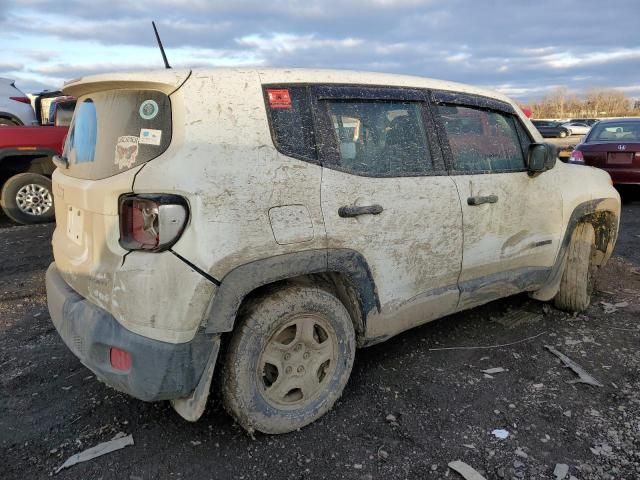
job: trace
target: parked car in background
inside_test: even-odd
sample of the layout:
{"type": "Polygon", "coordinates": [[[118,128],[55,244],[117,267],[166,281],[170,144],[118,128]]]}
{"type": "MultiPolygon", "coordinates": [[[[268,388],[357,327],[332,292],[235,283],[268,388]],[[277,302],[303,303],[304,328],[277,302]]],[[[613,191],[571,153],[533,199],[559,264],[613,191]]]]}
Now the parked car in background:
{"type": "Polygon", "coordinates": [[[584,164],[604,169],[608,172],[615,186],[640,185],[640,119],[627,119],[602,120],[595,124],[581,143],[576,146],[569,159],[568,163],[584,164]]]}
{"type": "Polygon", "coordinates": [[[53,198],[50,178],[55,167],[52,161],[53,156],[61,154],[64,140],[68,131],[75,102],[73,97],[53,98],[51,103],[54,107],[50,113],[51,123],[37,126],[7,126],[0,128],[0,206],[6,215],[16,223],[27,224],[51,221],[54,217],[53,198]]]}
{"type": "Polygon", "coordinates": [[[54,260],[46,274],[48,304],[52,322],[70,350],[106,384],[146,401],[169,400],[184,419],[195,421],[202,415],[212,385],[219,385],[225,407],[248,432],[282,433],[297,430],[324,415],[339,397],[349,377],[357,347],[371,345],[425,322],[523,291],[572,312],[588,307],[594,270],[610,257],[617,234],[621,200],[604,172],[557,162],[556,147],[545,143],[515,103],[498,92],[429,79],[374,73],[296,69],[176,70],[98,75],[66,84],[64,92],[79,98],[69,136],[53,176],[57,225],[52,240],[54,260]],[[221,381],[211,383],[215,371],[221,381]]]}
{"type": "Polygon", "coordinates": [[[561,122],[538,120],[532,120],[533,125],[534,125],[543,137],[555,137],[564,138],[572,134],[569,128],[563,126],[561,122]]]}
{"type": "Polygon", "coordinates": [[[599,119],[593,118],[574,118],[569,120],[569,122],[574,123],[572,122],[580,123],[584,123],[588,125],[588,126],[592,126],[599,121],[599,119]]]}
{"type": "Polygon", "coordinates": [[[0,126],[10,126],[29,125],[38,124],[36,116],[29,97],[17,88],[13,80],[5,78],[0,78],[0,126]]]}
{"type": "Polygon", "coordinates": [[[584,135],[588,133],[591,127],[588,124],[580,122],[568,122],[561,125],[568,129],[570,135],[584,135]]]}

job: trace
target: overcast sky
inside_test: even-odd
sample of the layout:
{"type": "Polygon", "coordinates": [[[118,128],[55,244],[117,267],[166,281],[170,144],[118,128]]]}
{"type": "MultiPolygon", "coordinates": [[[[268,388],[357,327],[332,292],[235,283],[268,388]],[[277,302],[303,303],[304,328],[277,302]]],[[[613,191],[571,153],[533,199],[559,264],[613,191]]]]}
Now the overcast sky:
{"type": "Polygon", "coordinates": [[[232,66],[272,66],[340,68],[414,74],[492,87],[521,100],[541,97],[550,89],[563,85],[578,93],[592,87],[615,87],[634,97],[640,97],[640,0],[563,0],[327,0],[224,0],[0,0],[0,29],[3,47],[0,51],[0,76],[14,78],[24,92],[60,87],[65,80],[99,72],[158,68],[163,66],[150,23],[155,18],[170,62],[175,67],[232,66]]]}

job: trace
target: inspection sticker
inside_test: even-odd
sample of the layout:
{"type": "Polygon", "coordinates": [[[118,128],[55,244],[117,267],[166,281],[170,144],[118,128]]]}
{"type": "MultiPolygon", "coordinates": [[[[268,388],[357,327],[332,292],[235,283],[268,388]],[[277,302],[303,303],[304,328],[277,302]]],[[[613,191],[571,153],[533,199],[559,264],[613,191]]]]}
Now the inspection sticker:
{"type": "Polygon", "coordinates": [[[135,164],[138,153],[138,149],[139,137],[135,136],[118,136],[115,152],[115,159],[114,163],[118,165],[119,169],[130,168],[135,164]]]}
{"type": "Polygon", "coordinates": [[[140,131],[139,144],[160,145],[161,139],[162,131],[157,129],[152,129],[142,128],[140,131]]]}

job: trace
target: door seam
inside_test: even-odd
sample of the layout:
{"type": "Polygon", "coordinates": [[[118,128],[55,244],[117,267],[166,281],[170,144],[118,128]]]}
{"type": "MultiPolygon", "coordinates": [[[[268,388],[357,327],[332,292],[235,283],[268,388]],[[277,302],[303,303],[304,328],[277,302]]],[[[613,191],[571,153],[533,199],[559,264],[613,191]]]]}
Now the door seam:
{"type": "Polygon", "coordinates": [[[460,281],[462,273],[464,257],[465,241],[464,215],[464,211],[462,206],[462,202],[459,189],[454,179],[449,175],[448,177],[452,182],[456,190],[459,203],[459,207],[461,215],[461,223],[462,241],[460,263],[460,267],[457,278],[456,285],[459,294],[456,306],[456,311],[460,306],[462,292],[460,286],[460,281]]]}

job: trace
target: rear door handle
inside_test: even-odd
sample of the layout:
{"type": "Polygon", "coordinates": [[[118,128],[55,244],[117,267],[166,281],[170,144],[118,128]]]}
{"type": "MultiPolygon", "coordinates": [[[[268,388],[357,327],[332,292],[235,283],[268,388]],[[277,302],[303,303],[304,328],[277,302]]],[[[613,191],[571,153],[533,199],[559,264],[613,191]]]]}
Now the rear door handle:
{"type": "Polygon", "coordinates": [[[495,203],[499,200],[497,195],[489,195],[487,196],[476,196],[468,197],[467,201],[468,205],[473,206],[475,206],[487,203],[495,203]]]}
{"type": "Polygon", "coordinates": [[[367,214],[376,215],[382,213],[383,209],[382,205],[374,204],[375,205],[363,206],[343,206],[339,208],[338,213],[340,217],[354,217],[367,214]]]}

